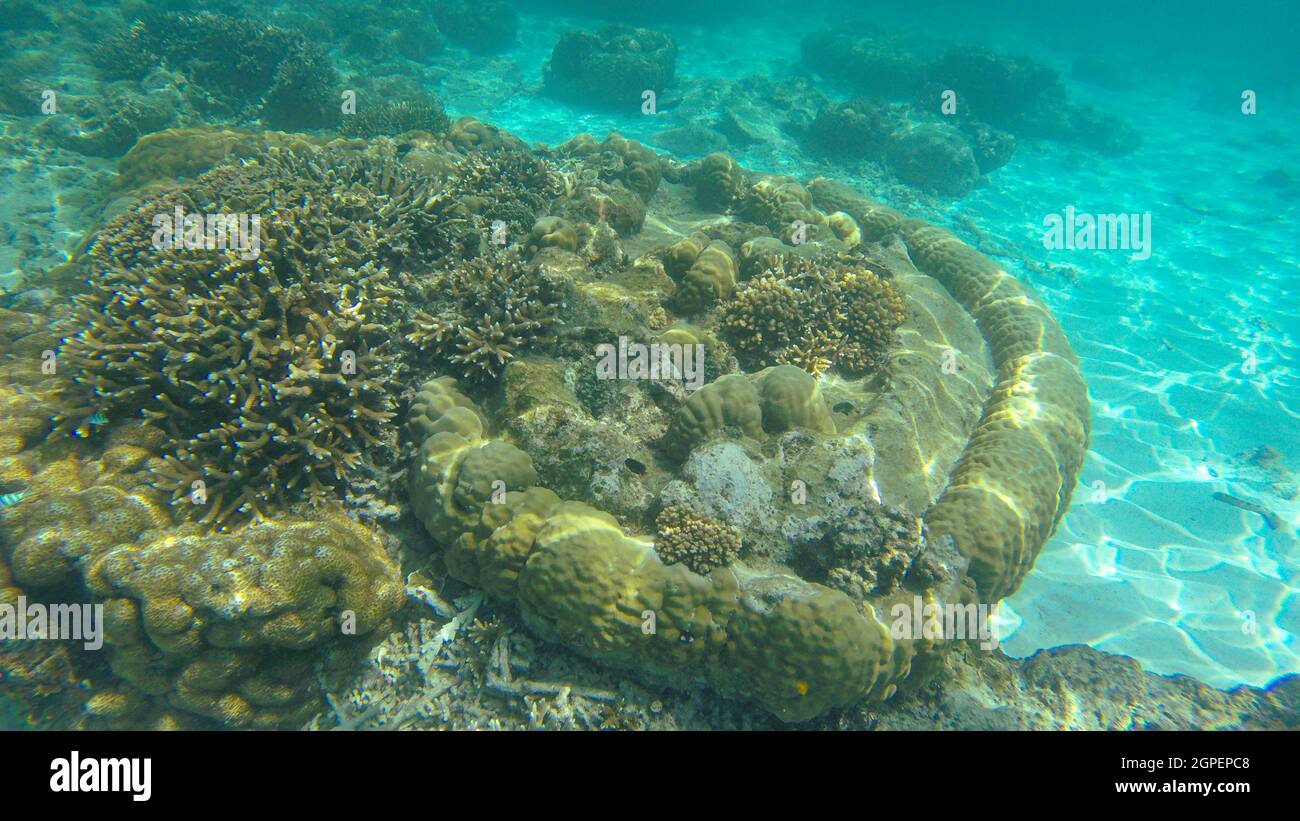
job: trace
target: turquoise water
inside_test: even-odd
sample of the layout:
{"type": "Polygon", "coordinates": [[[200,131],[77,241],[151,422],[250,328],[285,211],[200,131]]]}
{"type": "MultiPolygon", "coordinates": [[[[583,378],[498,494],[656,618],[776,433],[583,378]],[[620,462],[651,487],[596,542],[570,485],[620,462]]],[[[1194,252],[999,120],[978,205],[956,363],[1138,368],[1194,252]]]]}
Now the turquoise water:
{"type": "MultiPolygon", "coordinates": [[[[999,608],[1002,648],[1014,657],[1079,642],[1136,659],[1152,673],[1189,675],[1214,687],[1259,686],[1300,670],[1300,483],[1290,471],[1300,471],[1300,232],[1295,228],[1300,204],[1300,61],[1294,48],[1300,16],[1285,3],[1246,3],[1224,13],[1207,3],[1138,12],[1116,2],[1049,12],[1032,4],[910,4],[908,10],[855,8],[848,21],[830,4],[634,4],[618,15],[596,3],[521,2],[515,44],[491,54],[476,54],[453,42],[442,52],[419,62],[321,41],[344,78],[372,81],[386,74],[439,97],[452,119],[471,115],[534,143],[557,145],[580,133],[618,133],[666,152],[663,131],[702,124],[697,115],[733,80],[757,75],[780,85],[806,82],[833,103],[852,95],[839,79],[810,72],[801,60],[801,40],[829,24],[850,31],[861,19],[890,33],[947,44],[974,44],[1027,57],[1059,71],[1069,98],[1115,115],[1141,134],[1141,147],[1123,156],[1106,156],[1061,140],[1021,136],[1014,157],[963,197],[939,197],[899,184],[875,166],[813,155],[792,139],[724,148],[745,168],[806,179],[819,175],[840,179],[975,243],[1035,290],[1056,315],[1081,361],[1091,400],[1093,438],[1070,509],[1019,590],[999,608]],[[543,92],[543,68],[562,33],[627,20],[673,36],[678,52],[675,83],[660,96],[657,113],[616,112],[556,101],[543,92]],[[1150,258],[1134,259],[1128,251],[1050,250],[1044,246],[1044,219],[1069,207],[1096,214],[1150,214],[1150,258]],[[1222,501],[1225,496],[1257,503],[1275,518],[1222,501]],[[1255,91],[1258,113],[1243,114],[1241,93],[1255,91]],[[1073,71],[1085,59],[1106,71],[1073,71]]],[[[118,154],[84,155],[44,140],[35,114],[1,114],[0,279],[18,291],[25,276],[61,262],[95,221],[94,201],[110,181],[118,154]]],[[[50,62],[61,75],[40,78],[71,95],[105,93],[84,55],[50,62]]],[[[290,26],[313,14],[312,4],[281,3],[242,9],[262,22],[290,26]]],[[[95,33],[56,30],[23,43],[13,56],[55,47],[63,34],[84,45],[95,33]]],[[[153,75],[137,92],[167,94],[168,76],[153,75]]],[[[110,8],[95,7],[88,19],[118,19],[110,8]]],[[[356,3],[354,14],[364,22],[366,3],[356,3]]]]}
{"type": "MultiPolygon", "coordinates": [[[[1300,551],[1292,526],[1273,532],[1259,516],[1213,500],[1215,491],[1259,499],[1287,522],[1300,519],[1300,497],[1282,498],[1241,456],[1266,445],[1295,460],[1300,451],[1300,382],[1296,372],[1300,317],[1292,290],[1300,285],[1300,235],[1295,228],[1300,189],[1275,189],[1255,182],[1277,167],[1297,173],[1300,142],[1287,124],[1300,121],[1300,101],[1273,66],[1199,66],[1222,92],[1208,111],[1202,79],[1150,59],[1145,41],[1111,43],[1110,32],[1064,37],[1052,27],[1036,30],[1016,21],[1016,28],[970,39],[1036,57],[1066,74],[1074,57],[1096,55],[1101,44],[1127,81],[1112,89],[1066,79],[1070,95],[1123,117],[1143,134],[1143,148],[1124,158],[1105,158],[1046,140],[1030,143],[973,194],[925,215],[962,233],[950,211],[964,214],[1018,255],[1080,269],[1076,283],[1010,263],[1057,314],[1082,361],[1093,402],[1093,444],[1071,510],[1019,592],[1002,605],[1003,648],[1015,656],[1062,644],[1083,643],[1138,659],[1155,673],[1185,673],[1218,687],[1266,684],[1281,675],[1300,672],[1300,600],[1297,589],[1300,551]],[[1135,261],[1122,251],[1049,252],[1042,246],[1043,217],[1073,204],[1082,212],[1152,214],[1153,248],[1150,260],[1135,261]],[[1266,116],[1243,116],[1227,75],[1278,88],[1266,116]],[[1245,351],[1256,359],[1255,373],[1245,373],[1245,351]],[[1242,632],[1253,612],[1257,632],[1242,632]]],[[[669,110],[656,117],[592,114],[533,94],[554,37],[591,19],[525,15],[529,34],[509,56],[519,72],[518,85],[491,101],[454,82],[438,86],[451,111],[493,121],[533,142],[560,143],[575,131],[610,132],[650,141],[668,125],[683,125],[669,110]]],[[[663,21],[654,28],[673,34],[680,47],[679,73],[688,78],[780,77],[798,65],[801,36],[824,24],[815,14],[778,9],[712,26],[663,21]]],[[[810,158],[739,149],[733,153],[746,167],[803,178],[822,173],[853,181],[852,174],[810,158]]],[[[912,27],[960,28],[936,15],[905,21],[912,27]]],[[[1205,32],[1179,41],[1176,29],[1165,34],[1190,51],[1205,32]]]]}

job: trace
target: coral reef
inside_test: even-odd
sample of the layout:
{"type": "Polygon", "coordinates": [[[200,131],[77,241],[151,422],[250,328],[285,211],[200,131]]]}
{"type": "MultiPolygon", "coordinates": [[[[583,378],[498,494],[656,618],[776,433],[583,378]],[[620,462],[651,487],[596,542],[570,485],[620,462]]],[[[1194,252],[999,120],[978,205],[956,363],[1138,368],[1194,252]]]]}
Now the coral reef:
{"type": "Polygon", "coordinates": [[[655,551],[666,564],[683,564],[697,574],[706,575],[715,568],[729,565],[739,557],[742,539],[737,529],[710,517],[701,515],[682,505],[672,505],[662,510],[656,520],[655,551]]]}
{"type": "MultiPolygon", "coordinates": [[[[971,138],[985,174],[1009,153],[1013,143],[1001,136],[990,146],[990,130],[1046,138],[1081,145],[1111,156],[1132,153],[1142,142],[1135,129],[1117,118],[1068,99],[1057,71],[1028,58],[1003,55],[982,47],[954,47],[935,54],[930,44],[913,44],[891,36],[823,30],[809,35],[802,43],[803,62],[816,71],[845,81],[864,97],[911,102],[922,111],[935,111],[945,90],[956,92],[956,121],[971,138]]],[[[849,142],[830,139],[832,153],[864,153],[849,142]]],[[[834,122],[867,134],[869,123],[857,123],[842,114],[834,122]]],[[[862,103],[847,103],[848,109],[861,109],[862,103]]]]}
{"type": "Polygon", "coordinates": [[[872,270],[861,260],[816,261],[790,256],[770,259],[764,272],[742,286],[733,298],[722,306],[721,326],[725,337],[736,347],[737,353],[755,365],[794,364],[817,374],[832,366],[850,373],[865,373],[877,369],[895,337],[894,332],[906,315],[903,299],[888,277],[872,270]]]}
{"type": "MultiPolygon", "coordinates": [[[[844,329],[838,368],[853,376],[889,367],[888,379],[820,380],[794,364],[723,375],[685,397],[656,384],[602,392],[569,377],[562,365],[529,358],[510,362],[500,414],[508,430],[497,436],[454,381],[444,378],[422,387],[407,426],[421,447],[409,475],[412,506],[456,578],[515,604],[532,632],[643,679],[683,688],[701,684],[760,704],[786,721],[801,721],[858,700],[873,703],[894,696],[916,659],[943,657],[936,640],[895,638],[877,617],[897,603],[994,601],[1012,591],[1063,509],[1087,440],[1086,393],[1059,330],[1023,287],[948,234],[821,180],[807,186],[748,175],[722,156],[675,169],[695,187],[732,192],[712,200],[748,217],[777,225],[797,212],[821,229],[812,248],[792,248],[736,222],[691,233],[637,263],[687,282],[693,270],[717,300],[722,294],[700,260],[725,257],[732,284],[740,267],[723,235],[742,241],[741,255],[767,272],[762,289],[791,324],[813,313],[808,329],[844,329]],[[651,458],[625,465],[627,495],[660,488],[658,510],[669,511],[656,539],[634,535],[648,509],[641,503],[622,505],[631,529],[591,502],[602,497],[594,477],[571,481],[550,458],[546,473],[566,483],[564,495],[543,487],[529,455],[510,442],[566,448],[547,420],[567,416],[592,444],[582,457],[601,465],[616,440],[599,435],[586,407],[624,415],[642,393],[676,405],[651,458]],[[893,235],[903,241],[888,253],[906,270],[910,312],[890,267],[837,250],[847,243],[870,248],[893,235]],[[933,370],[946,349],[967,375],[949,385],[934,385],[933,370]],[[778,501],[790,476],[817,492],[815,504],[778,501]],[[731,557],[720,527],[745,527],[747,560],[731,557]],[[1029,395],[1043,402],[1037,414],[1022,405],[1029,395]],[[685,524],[688,514],[716,522],[685,524]],[[905,333],[909,349],[893,350],[905,333]]],[[[732,331],[779,336],[779,323],[742,322],[736,312],[732,331]]],[[[728,301],[700,320],[726,331],[728,301]]],[[[552,245],[536,252],[550,266],[572,252],[552,245]]],[[[769,348],[752,339],[746,356],[757,366],[769,348]]],[[[564,223],[549,221],[529,241],[564,231],[564,223]]],[[[677,328],[665,333],[689,342],[698,332],[677,328]]],[[[793,348],[803,328],[785,330],[793,348]]]]}
{"type": "Polygon", "coordinates": [[[206,12],[195,14],[149,11],[128,30],[106,38],[91,57],[107,77],[139,79],[160,63],[184,73],[193,87],[192,102],[203,112],[239,120],[259,117],[273,128],[293,129],[329,127],[338,121],[341,80],[323,52],[299,33],[250,20],[206,12]]]}
{"type": "Polygon", "coordinates": [[[676,66],[677,48],[672,38],[663,33],[611,23],[594,33],[579,31],[566,32],[557,43],[544,70],[544,81],[547,92],[556,97],[580,105],[640,110],[645,90],[660,94],[673,83],[676,66]]]}

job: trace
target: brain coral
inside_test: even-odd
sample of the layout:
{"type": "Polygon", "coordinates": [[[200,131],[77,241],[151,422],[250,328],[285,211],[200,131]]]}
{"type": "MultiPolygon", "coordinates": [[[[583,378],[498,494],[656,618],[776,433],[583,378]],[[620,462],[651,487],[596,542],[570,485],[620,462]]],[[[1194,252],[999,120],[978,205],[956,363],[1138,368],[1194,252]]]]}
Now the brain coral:
{"type": "MultiPolygon", "coordinates": [[[[120,544],[94,556],[85,569],[87,589],[105,605],[106,636],[113,671],[130,689],[162,700],[170,707],[233,727],[280,727],[300,725],[321,706],[314,671],[335,652],[364,652],[369,646],[357,639],[384,628],[406,597],[400,576],[371,532],[335,513],[311,522],[278,521],[251,525],[239,533],[206,535],[180,530],[145,544],[120,544]]],[[[119,718],[103,707],[106,719],[119,718]]]]}

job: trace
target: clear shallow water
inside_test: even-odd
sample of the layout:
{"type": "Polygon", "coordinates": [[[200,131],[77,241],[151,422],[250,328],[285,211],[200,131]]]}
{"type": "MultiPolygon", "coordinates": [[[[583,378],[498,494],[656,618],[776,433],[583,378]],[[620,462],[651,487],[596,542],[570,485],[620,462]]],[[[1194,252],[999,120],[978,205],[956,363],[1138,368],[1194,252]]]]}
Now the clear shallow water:
{"type": "MultiPolygon", "coordinates": [[[[995,244],[1033,261],[1077,268],[1076,282],[1001,258],[1019,278],[1031,283],[1059,318],[1081,359],[1093,402],[1092,446],[1071,509],[1019,592],[1001,605],[1004,650],[1016,656],[1075,642],[1136,658],[1153,673],[1190,675],[1215,686],[1260,685],[1300,669],[1300,548],[1291,525],[1274,533],[1259,516],[1213,499],[1215,491],[1259,501],[1290,524],[1300,520],[1300,500],[1281,498],[1241,456],[1267,445],[1291,461],[1300,453],[1300,392],[1296,372],[1300,320],[1291,291],[1300,283],[1296,194],[1256,183],[1273,168],[1295,169],[1299,145],[1284,124],[1300,120],[1294,99],[1273,99],[1269,116],[1243,117],[1228,81],[1217,111],[1204,110],[1204,85],[1160,68],[1135,85],[1105,90],[1080,82],[1067,83],[1072,97],[1123,117],[1143,133],[1144,146],[1119,160],[1046,141],[1023,141],[1015,158],[972,195],[922,215],[965,233],[953,213],[969,218],[995,244]],[[1126,251],[1047,251],[1042,244],[1044,217],[1072,205],[1082,213],[1151,213],[1153,242],[1150,259],[1134,261],[1126,251]],[[1254,358],[1254,373],[1245,373],[1246,351],[1254,358]]],[[[560,32],[592,21],[525,15],[521,47],[507,55],[518,63],[525,90],[488,105],[446,82],[437,89],[452,113],[484,117],[530,141],[554,144],[584,130],[600,135],[612,130],[643,141],[672,124],[671,107],[656,117],[591,114],[534,94],[551,45],[560,32]]],[[[685,78],[782,77],[799,58],[798,41],[822,19],[774,15],[743,19],[721,29],[665,22],[654,27],[673,34],[679,45],[678,75],[685,78]]],[[[802,178],[827,173],[853,182],[853,175],[798,156],[750,155],[739,149],[734,156],[750,168],[802,178]]],[[[1031,32],[1010,32],[1003,45],[1069,72],[1071,53],[1044,49],[1031,32]]],[[[1133,66],[1134,54],[1119,52],[1113,62],[1133,66]]],[[[826,96],[839,100],[843,91],[822,82],[826,96]]]]}
{"type": "MultiPolygon", "coordinates": [[[[1093,32],[1129,81],[1111,89],[1070,81],[1071,96],[1122,117],[1143,132],[1142,149],[1118,160],[1047,141],[1023,141],[1015,158],[959,202],[899,201],[900,207],[950,228],[970,242],[970,225],[1012,256],[998,259],[1035,289],[1057,315],[1081,360],[1092,398],[1092,444],[1070,511],[1018,593],[1001,604],[1004,649],[1015,656],[1074,642],[1133,657],[1153,673],[1186,673],[1214,686],[1259,685],[1300,669],[1298,498],[1286,498],[1285,486],[1243,457],[1264,445],[1278,451],[1291,469],[1300,469],[1300,392],[1296,374],[1300,318],[1293,291],[1300,282],[1300,232],[1294,227],[1300,191],[1260,184],[1260,177],[1280,169],[1300,179],[1300,143],[1289,127],[1300,120],[1295,86],[1281,86],[1277,63],[1250,64],[1248,43],[1191,73],[1186,59],[1165,61],[1156,42],[1192,49],[1212,39],[1203,28],[1146,40],[1131,31],[1093,32]],[[1154,237],[1151,258],[1133,261],[1126,252],[1048,251],[1042,245],[1043,217],[1069,207],[1093,213],[1151,213],[1154,237]],[[1214,500],[1216,491],[1258,501],[1277,515],[1284,526],[1271,530],[1259,515],[1214,500]],[[1261,114],[1241,117],[1236,96],[1242,87],[1261,88],[1261,114]],[[1044,263],[1078,269],[1073,281],[1041,268],[1044,263]],[[1214,93],[1212,112],[1202,98],[1214,93]]],[[[426,82],[454,116],[471,114],[534,142],[558,144],[585,130],[600,136],[612,130],[643,141],[682,122],[673,109],[682,92],[667,94],[658,117],[594,113],[553,101],[540,93],[542,68],[562,31],[598,25],[593,18],[524,12],[518,46],[492,58],[466,58],[441,82],[431,73],[426,82]]],[[[649,24],[677,39],[681,87],[700,90],[691,80],[770,76],[780,81],[798,69],[800,39],[827,19],[811,10],[778,7],[698,23],[680,19],[649,24]]],[[[83,158],[74,163],[15,139],[0,168],[6,224],[18,239],[30,228],[55,258],[88,227],[78,211],[90,189],[109,175],[112,161],[83,158]]],[[[1014,27],[968,15],[905,19],[898,25],[937,37],[975,41],[1044,61],[1068,75],[1073,58],[1096,55],[1086,36],[1045,25],[1014,27]]],[[[799,177],[830,175],[889,199],[871,177],[802,154],[740,149],[732,154],[749,168],[799,177]]],[[[10,243],[0,243],[0,274],[33,262],[10,243]]],[[[833,101],[848,97],[846,90],[821,81],[817,87],[833,101]]]]}

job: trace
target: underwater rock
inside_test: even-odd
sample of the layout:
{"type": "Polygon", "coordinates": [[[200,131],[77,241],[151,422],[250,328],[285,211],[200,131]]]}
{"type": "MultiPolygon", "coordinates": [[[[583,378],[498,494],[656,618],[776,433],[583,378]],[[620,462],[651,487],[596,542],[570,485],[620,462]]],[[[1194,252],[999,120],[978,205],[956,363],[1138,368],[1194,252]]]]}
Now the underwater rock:
{"type": "Polygon", "coordinates": [[[859,93],[867,96],[893,98],[908,98],[919,86],[919,78],[924,76],[925,63],[922,57],[893,38],[868,36],[860,37],[828,29],[816,32],[805,37],[801,43],[801,53],[804,64],[825,75],[843,78],[859,93]]]}
{"type": "Polygon", "coordinates": [[[480,53],[487,53],[505,50],[515,45],[517,35],[518,13],[512,4],[503,0],[435,0],[433,4],[433,17],[442,33],[450,40],[480,53]]]}
{"type": "Polygon", "coordinates": [[[150,69],[161,64],[184,73],[189,80],[205,92],[193,102],[208,113],[238,121],[258,117],[275,129],[323,128],[338,122],[341,79],[323,52],[299,33],[247,19],[205,12],[195,14],[149,11],[128,30],[108,37],[95,51],[91,59],[106,76],[139,79],[150,69]]]}
{"type": "Polygon", "coordinates": [[[887,157],[890,169],[903,181],[945,196],[960,197],[970,192],[979,180],[980,171],[974,154],[960,131],[950,126],[935,124],[919,124],[893,133],[889,143],[887,157]]]}
{"type": "Polygon", "coordinates": [[[948,50],[927,69],[929,87],[937,90],[952,89],[956,91],[959,110],[965,105],[964,115],[1013,131],[1022,119],[1045,106],[1056,104],[1064,95],[1056,70],[1026,58],[1005,56],[984,48],[962,47],[948,50]]]}
{"type": "Polygon", "coordinates": [[[680,157],[697,156],[723,151],[728,148],[728,141],[726,137],[710,128],[696,125],[691,125],[657,132],[649,138],[651,144],[667,150],[680,157]]]}
{"type": "Polygon", "coordinates": [[[644,91],[660,94],[673,83],[676,65],[677,46],[668,34],[611,23],[594,33],[579,31],[565,32],[557,43],[543,72],[546,91],[551,95],[577,105],[614,108],[630,111],[641,110],[644,91]]]}
{"type": "Polygon", "coordinates": [[[831,157],[847,159],[878,159],[883,156],[892,132],[899,125],[899,117],[890,107],[859,98],[854,100],[823,107],[810,125],[805,140],[813,150],[831,157]]]}
{"type": "MultiPolygon", "coordinates": [[[[1084,146],[1102,153],[1116,156],[1134,151],[1140,144],[1139,134],[1123,120],[1069,100],[1057,71],[1029,58],[1004,55],[983,47],[955,47],[936,54],[928,43],[916,46],[882,34],[863,35],[826,30],[806,36],[801,46],[804,64],[825,75],[849,83],[856,92],[868,98],[912,102],[917,110],[936,113],[945,92],[954,91],[957,117],[975,144],[980,167],[986,173],[1003,163],[1009,149],[1006,139],[990,139],[987,127],[1023,136],[1041,137],[1084,146]]],[[[871,154],[829,127],[817,128],[815,122],[804,139],[824,142],[817,150],[830,154],[867,156],[871,154]]],[[[870,122],[857,121],[845,112],[828,111],[822,125],[834,124],[864,137],[874,133],[870,122]]],[[[867,117],[860,102],[853,106],[867,117]]]]}
{"type": "Polygon", "coordinates": [[[969,142],[981,175],[990,173],[1006,164],[1012,159],[1017,147],[1014,135],[977,121],[963,121],[959,125],[969,142]]]}

